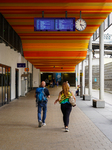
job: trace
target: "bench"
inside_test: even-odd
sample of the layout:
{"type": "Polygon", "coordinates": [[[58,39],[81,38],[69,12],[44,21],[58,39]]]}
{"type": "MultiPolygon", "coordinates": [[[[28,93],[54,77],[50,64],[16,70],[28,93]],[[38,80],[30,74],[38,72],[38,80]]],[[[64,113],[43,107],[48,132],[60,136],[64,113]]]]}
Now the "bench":
{"type": "Polygon", "coordinates": [[[83,96],[83,100],[91,101],[91,96],[89,95],[84,94],[83,96]]]}
{"type": "Polygon", "coordinates": [[[100,108],[104,108],[105,106],[105,101],[98,99],[93,99],[93,107],[100,108]]]}

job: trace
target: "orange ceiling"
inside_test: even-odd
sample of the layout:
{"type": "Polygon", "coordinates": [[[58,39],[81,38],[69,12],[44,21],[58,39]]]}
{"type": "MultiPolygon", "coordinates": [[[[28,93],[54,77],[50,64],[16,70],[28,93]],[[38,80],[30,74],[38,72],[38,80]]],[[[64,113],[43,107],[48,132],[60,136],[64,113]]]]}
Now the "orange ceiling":
{"type": "Polygon", "coordinates": [[[112,0],[41,0],[4,0],[0,0],[0,11],[8,21],[21,38],[24,52],[24,57],[30,62],[38,69],[42,72],[74,72],[77,64],[85,59],[87,52],[88,44],[90,38],[93,34],[106,18],[112,10],[112,0]],[[42,11],[44,11],[44,18],[60,18],[65,17],[65,11],[67,11],[67,17],[79,19],[81,10],[82,14],[82,18],[87,22],[87,26],[85,30],[81,32],[76,30],[72,32],[47,32],[49,31],[44,32],[40,32],[34,31],[34,17],[42,18],[42,11]]]}

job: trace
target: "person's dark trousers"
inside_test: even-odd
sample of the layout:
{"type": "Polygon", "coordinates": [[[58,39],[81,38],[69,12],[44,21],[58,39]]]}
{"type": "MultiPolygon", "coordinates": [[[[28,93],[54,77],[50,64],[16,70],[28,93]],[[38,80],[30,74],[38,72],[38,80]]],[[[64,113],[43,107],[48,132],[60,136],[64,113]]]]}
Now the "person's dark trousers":
{"type": "Polygon", "coordinates": [[[43,115],[42,122],[45,123],[46,116],[47,110],[47,102],[38,102],[38,121],[42,120],[41,119],[41,113],[43,107],[43,115]]]}
{"type": "Polygon", "coordinates": [[[61,104],[61,110],[63,114],[63,120],[65,127],[68,126],[69,122],[69,119],[70,113],[72,109],[72,108],[71,104],[65,103],[66,104],[61,104]]]}

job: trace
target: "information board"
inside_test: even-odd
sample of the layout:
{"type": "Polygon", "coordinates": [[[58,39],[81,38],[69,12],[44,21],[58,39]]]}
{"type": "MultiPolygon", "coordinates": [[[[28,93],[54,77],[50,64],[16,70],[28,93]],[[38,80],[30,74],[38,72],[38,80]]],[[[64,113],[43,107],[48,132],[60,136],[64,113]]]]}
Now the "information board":
{"type": "Polygon", "coordinates": [[[26,67],[26,63],[17,63],[17,67],[20,68],[25,68],[26,67]]]}
{"type": "Polygon", "coordinates": [[[36,28],[33,29],[35,29],[44,31],[48,30],[46,31],[50,31],[54,30],[54,19],[37,19],[36,22],[36,28]]]}
{"type": "Polygon", "coordinates": [[[74,31],[75,30],[73,22],[73,19],[55,19],[55,28],[56,30],[65,31],[74,31]]]}
{"type": "Polygon", "coordinates": [[[75,18],[34,18],[34,31],[75,31],[75,18]]]}

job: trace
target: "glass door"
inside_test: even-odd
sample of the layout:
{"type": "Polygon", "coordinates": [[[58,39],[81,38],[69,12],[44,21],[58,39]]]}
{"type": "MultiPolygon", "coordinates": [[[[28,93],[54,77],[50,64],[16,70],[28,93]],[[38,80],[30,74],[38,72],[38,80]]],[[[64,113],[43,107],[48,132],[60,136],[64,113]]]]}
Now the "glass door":
{"type": "Polygon", "coordinates": [[[19,84],[18,85],[19,81],[19,70],[17,69],[15,69],[15,98],[18,98],[18,91],[19,93],[18,88],[19,90],[18,86],[19,84]]]}
{"type": "Polygon", "coordinates": [[[3,85],[2,94],[3,98],[2,96],[3,102],[2,100],[2,105],[6,104],[5,100],[6,101],[5,97],[6,99],[5,95],[6,97],[5,93],[6,95],[6,89],[5,82],[6,84],[5,79],[6,79],[5,72],[5,67],[3,65],[3,74],[2,72],[3,80],[3,85]]]}
{"type": "Polygon", "coordinates": [[[8,68],[8,104],[11,100],[11,68],[8,68]]]}
{"type": "Polygon", "coordinates": [[[2,67],[0,65],[0,106],[2,106],[2,79],[3,81],[2,76],[2,67]]]}
{"type": "Polygon", "coordinates": [[[0,64],[0,106],[1,106],[10,102],[11,100],[11,67],[10,67],[0,64]]]}

